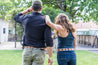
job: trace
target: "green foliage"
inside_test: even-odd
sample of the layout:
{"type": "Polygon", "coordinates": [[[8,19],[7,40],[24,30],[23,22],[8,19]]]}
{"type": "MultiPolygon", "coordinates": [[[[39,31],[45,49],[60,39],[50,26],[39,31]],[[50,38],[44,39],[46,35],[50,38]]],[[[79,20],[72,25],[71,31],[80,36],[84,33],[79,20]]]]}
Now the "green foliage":
{"type": "Polygon", "coordinates": [[[70,14],[59,9],[56,9],[52,7],[49,7],[46,5],[43,6],[43,12],[42,10],[43,15],[49,15],[53,23],[54,21],[54,20],[57,15],[61,13],[64,13],[68,15],[70,14]]]}
{"type": "Polygon", "coordinates": [[[47,5],[49,7],[54,7],[52,8],[60,9],[64,11],[69,13],[69,15],[72,20],[72,22],[76,22],[80,20],[85,21],[83,22],[88,21],[89,22],[91,20],[97,21],[98,23],[98,17],[97,19],[98,13],[97,15],[98,11],[98,0],[42,0],[46,6],[47,5]],[[64,2],[59,2],[59,1],[63,1],[64,2]]]}
{"type": "MultiPolygon", "coordinates": [[[[98,11],[98,0],[42,0],[44,5],[48,7],[50,7],[56,9],[60,9],[68,13],[69,13],[70,18],[73,20],[74,23],[77,19],[77,21],[81,19],[81,20],[88,21],[92,19],[96,21],[98,21],[98,17],[97,19],[98,13],[97,15],[98,11]],[[79,18],[79,19],[76,18],[80,17],[79,18]]],[[[0,17],[6,19],[4,18],[9,19],[13,18],[12,19],[14,18],[12,16],[14,15],[11,16],[12,15],[8,13],[11,12],[13,14],[14,13],[15,15],[16,12],[20,13],[19,12],[28,8],[32,5],[32,0],[27,1],[29,0],[3,0],[3,3],[2,0],[0,0],[0,17]],[[9,17],[6,17],[7,16],[9,17]]],[[[54,11],[53,14],[55,14],[56,15],[54,11]]]]}
{"type": "Polygon", "coordinates": [[[6,19],[5,18],[5,16],[10,9],[11,11],[12,5],[12,3],[10,2],[0,2],[0,18],[6,19]]]}

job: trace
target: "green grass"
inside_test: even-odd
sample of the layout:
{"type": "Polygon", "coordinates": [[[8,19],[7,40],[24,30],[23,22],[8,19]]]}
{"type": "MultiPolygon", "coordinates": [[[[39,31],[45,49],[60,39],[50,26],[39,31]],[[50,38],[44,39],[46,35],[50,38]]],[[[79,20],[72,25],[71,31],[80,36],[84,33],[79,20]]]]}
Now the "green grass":
{"type": "MultiPolygon", "coordinates": [[[[22,65],[22,50],[0,50],[0,65],[22,65]]],[[[91,52],[87,51],[76,51],[77,57],[77,65],[98,65],[98,54],[95,54],[91,52]]],[[[57,64],[56,53],[53,54],[53,58],[54,62],[53,65],[59,65],[57,64]]],[[[46,59],[48,59],[48,55],[46,55],[45,65],[47,65],[48,60],[46,59]]]]}

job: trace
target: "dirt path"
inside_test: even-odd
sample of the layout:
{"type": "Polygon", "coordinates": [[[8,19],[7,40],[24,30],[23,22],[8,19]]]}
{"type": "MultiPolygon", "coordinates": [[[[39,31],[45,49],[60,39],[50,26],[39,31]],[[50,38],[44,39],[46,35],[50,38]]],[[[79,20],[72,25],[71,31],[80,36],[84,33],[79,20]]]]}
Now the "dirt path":
{"type": "Polygon", "coordinates": [[[22,48],[21,44],[19,43],[21,42],[17,42],[16,45],[16,49],[15,46],[15,42],[3,42],[5,43],[1,43],[0,46],[0,50],[21,50],[22,48]]]}

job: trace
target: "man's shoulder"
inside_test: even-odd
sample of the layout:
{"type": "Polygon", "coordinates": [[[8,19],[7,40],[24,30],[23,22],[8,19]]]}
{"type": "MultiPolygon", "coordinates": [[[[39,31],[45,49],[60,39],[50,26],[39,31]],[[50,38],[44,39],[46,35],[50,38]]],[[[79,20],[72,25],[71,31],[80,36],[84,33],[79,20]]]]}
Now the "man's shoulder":
{"type": "Polygon", "coordinates": [[[32,17],[35,16],[33,17],[38,16],[40,18],[45,19],[43,15],[37,15],[29,14],[25,16],[30,17],[32,17]]]}
{"type": "Polygon", "coordinates": [[[32,14],[27,14],[24,16],[29,17],[35,16],[32,14]]]}

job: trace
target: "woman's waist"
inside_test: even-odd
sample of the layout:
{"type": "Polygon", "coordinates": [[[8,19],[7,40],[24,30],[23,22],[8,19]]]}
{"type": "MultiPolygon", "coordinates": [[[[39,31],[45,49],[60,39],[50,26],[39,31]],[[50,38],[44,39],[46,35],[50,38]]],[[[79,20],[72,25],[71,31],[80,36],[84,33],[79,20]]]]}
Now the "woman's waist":
{"type": "Polygon", "coordinates": [[[58,51],[74,51],[76,49],[74,48],[58,48],[58,51]]]}
{"type": "Polygon", "coordinates": [[[74,48],[74,45],[58,45],[58,49],[61,48],[74,48]]]}

